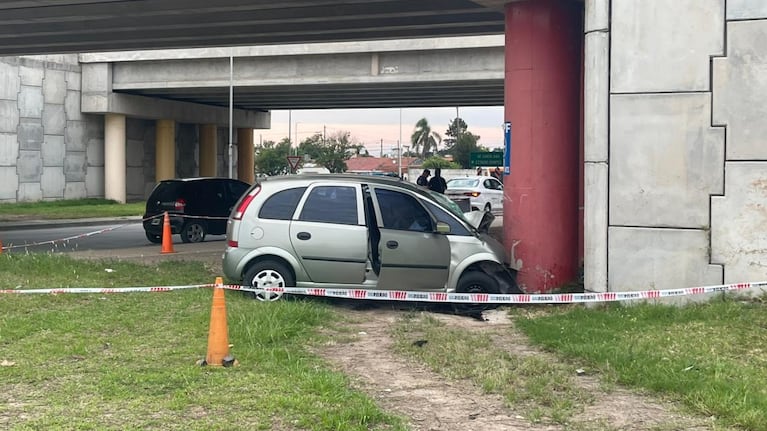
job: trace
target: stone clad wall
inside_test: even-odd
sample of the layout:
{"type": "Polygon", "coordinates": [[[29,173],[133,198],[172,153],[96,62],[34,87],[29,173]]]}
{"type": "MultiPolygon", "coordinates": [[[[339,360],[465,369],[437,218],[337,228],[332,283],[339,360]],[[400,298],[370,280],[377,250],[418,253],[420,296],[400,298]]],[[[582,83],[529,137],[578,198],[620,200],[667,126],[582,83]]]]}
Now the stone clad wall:
{"type": "Polygon", "coordinates": [[[767,107],[763,102],[767,96],[767,5],[761,0],[587,0],[585,12],[601,25],[586,26],[585,150],[586,158],[586,288],[597,291],[620,291],[674,288],[767,279],[767,138],[767,107]],[[593,80],[601,74],[609,77],[608,103],[604,101],[605,89],[593,80]],[[610,20],[600,19],[606,6],[610,12],[610,20]],[[609,37],[609,49],[602,40],[609,37]]]}

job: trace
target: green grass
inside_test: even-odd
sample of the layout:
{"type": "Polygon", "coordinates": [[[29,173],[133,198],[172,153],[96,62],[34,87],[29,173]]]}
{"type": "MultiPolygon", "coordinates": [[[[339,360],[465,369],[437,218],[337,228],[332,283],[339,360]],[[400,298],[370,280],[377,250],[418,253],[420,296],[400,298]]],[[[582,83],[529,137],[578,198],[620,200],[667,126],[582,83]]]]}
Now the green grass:
{"type": "Polygon", "coordinates": [[[702,416],[714,416],[723,424],[751,430],[767,430],[767,308],[764,303],[725,299],[702,304],[679,307],[647,304],[632,306],[613,305],[591,308],[576,306],[550,309],[544,313],[516,312],[516,325],[524,331],[532,341],[562,356],[586,362],[620,384],[649,390],[682,402],[692,411],[702,416]]]}
{"type": "Polygon", "coordinates": [[[0,221],[16,220],[32,217],[38,219],[56,219],[102,217],[137,216],[144,214],[145,202],[121,204],[111,200],[90,198],[88,199],[60,200],[22,203],[8,203],[0,204],[0,221]]]}
{"type": "MultiPolygon", "coordinates": [[[[15,430],[59,429],[166,430],[269,430],[405,430],[402,420],[379,410],[371,399],[351,389],[346,376],[333,371],[305,347],[318,339],[322,327],[338,325],[338,317],[329,306],[313,301],[256,302],[240,292],[226,292],[229,340],[239,365],[231,368],[198,367],[195,362],[205,356],[212,294],[209,288],[160,293],[90,294],[0,294],[0,365],[0,409],[0,428],[15,430]]],[[[197,262],[175,262],[154,267],[114,261],[76,261],[65,256],[0,254],[0,289],[62,287],[150,286],[210,283],[215,277],[197,262]]]]}

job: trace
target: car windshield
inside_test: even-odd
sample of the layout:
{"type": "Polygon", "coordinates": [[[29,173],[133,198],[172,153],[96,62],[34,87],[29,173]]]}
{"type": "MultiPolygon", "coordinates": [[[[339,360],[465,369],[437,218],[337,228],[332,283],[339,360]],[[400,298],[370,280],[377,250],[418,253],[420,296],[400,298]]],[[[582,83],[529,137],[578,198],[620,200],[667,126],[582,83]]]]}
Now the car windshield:
{"type": "Polygon", "coordinates": [[[447,182],[447,188],[473,188],[478,186],[478,180],[474,179],[460,178],[452,179],[447,182]]]}
{"type": "Polygon", "coordinates": [[[457,203],[448,198],[443,194],[428,190],[430,191],[427,192],[438,204],[457,216],[463,221],[470,226],[472,226],[470,222],[466,219],[463,212],[457,203]]]}

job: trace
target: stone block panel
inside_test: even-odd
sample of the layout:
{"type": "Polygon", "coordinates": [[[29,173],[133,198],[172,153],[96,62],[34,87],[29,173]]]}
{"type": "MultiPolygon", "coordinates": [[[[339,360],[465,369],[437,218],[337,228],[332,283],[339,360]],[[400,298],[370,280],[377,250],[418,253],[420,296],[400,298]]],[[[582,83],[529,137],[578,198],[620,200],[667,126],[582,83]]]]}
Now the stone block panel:
{"type": "Polygon", "coordinates": [[[85,124],[80,121],[66,121],[65,138],[66,147],[68,151],[86,151],[85,128],[85,124]]]}
{"type": "Polygon", "coordinates": [[[44,74],[44,70],[40,68],[36,68],[25,66],[19,66],[18,71],[21,85],[27,86],[31,86],[42,87],[44,74]]]}
{"type": "Polygon", "coordinates": [[[67,91],[66,72],[58,70],[46,69],[45,72],[45,76],[43,82],[43,91],[45,103],[60,104],[64,104],[67,91]]]}
{"type": "Polygon", "coordinates": [[[63,162],[65,155],[65,150],[64,137],[60,135],[45,135],[41,151],[43,160],[43,166],[49,167],[56,166],[60,167],[63,166],[63,162]]]}
{"type": "Polygon", "coordinates": [[[32,183],[19,183],[18,188],[17,197],[19,202],[34,202],[42,200],[42,192],[39,182],[34,182],[32,183]]]}
{"type": "Polygon", "coordinates": [[[17,161],[17,171],[20,183],[39,182],[42,171],[42,161],[40,151],[25,151],[23,150],[19,152],[19,157],[17,161]]]}
{"type": "Polygon", "coordinates": [[[86,197],[104,197],[105,193],[105,183],[104,170],[103,166],[89,166],[87,169],[86,184],[86,197]]]}
{"type": "Polygon", "coordinates": [[[0,201],[5,202],[15,202],[17,197],[18,184],[18,179],[17,168],[14,166],[0,166],[0,184],[3,184],[0,188],[0,201]]]}
{"type": "Polygon", "coordinates": [[[722,55],[724,48],[724,0],[612,0],[611,35],[611,91],[622,93],[684,91],[709,91],[710,56],[722,55]]]}
{"type": "Polygon", "coordinates": [[[0,100],[5,100],[14,101],[17,99],[21,82],[19,74],[19,70],[17,66],[11,65],[0,61],[0,100]]]}
{"type": "Polygon", "coordinates": [[[144,163],[144,145],[143,141],[137,140],[126,140],[126,163],[128,167],[143,167],[144,163]]]}
{"type": "Polygon", "coordinates": [[[727,0],[727,20],[754,19],[763,19],[767,18],[767,3],[763,0],[727,0]]]}
{"type": "Polygon", "coordinates": [[[40,87],[28,86],[21,86],[18,96],[18,108],[20,117],[40,118],[42,114],[44,104],[43,101],[43,95],[40,87]]]}
{"type": "Polygon", "coordinates": [[[767,213],[767,161],[763,162],[728,162],[726,166],[726,185],[725,196],[712,197],[711,212],[711,244],[712,262],[725,265],[725,283],[767,280],[767,213]]]}
{"type": "Polygon", "coordinates": [[[584,5],[584,31],[587,33],[595,31],[604,31],[609,30],[609,20],[610,0],[585,0],[584,5]]]}
{"type": "Polygon", "coordinates": [[[43,123],[44,133],[48,135],[63,135],[64,133],[67,119],[65,114],[64,105],[52,104],[45,104],[42,117],[43,123]]]}
{"type": "Polygon", "coordinates": [[[80,93],[77,91],[68,91],[67,94],[64,105],[66,114],[66,120],[73,121],[79,121],[83,120],[80,107],[80,93]]]}
{"type": "Polygon", "coordinates": [[[41,190],[43,199],[60,199],[64,197],[65,178],[61,167],[44,167],[41,179],[41,190]]]}
{"type": "Polygon", "coordinates": [[[633,291],[653,289],[671,289],[722,284],[723,270],[720,265],[709,264],[709,238],[706,230],[652,229],[638,228],[610,227],[609,232],[609,259],[609,291],[633,291]]]}
{"type": "Polygon", "coordinates": [[[4,133],[0,133],[0,166],[15,166],[19,155],[19,147],[16,134],[4,133]]]}
{"type": "Polygon", "coordinates": [[[767,147],[765,141],[767,134],[767,106],[764,102],[767,92],[767,76],[764,72],[767,68],[767,21],[728,22],[728,57],[714,59],[713,74],[713,90],[714,94],[713,117],[714,124],[727,125],[727,160],[753,160],[758,159],[767,160],[767,147]]]}
{"type": "Polygon", "coordinates": [[[67,152],[67,153],[64,159],[64,174],[67,182],[78,182],[85,181],[86,171],[86,157],[85,152],[67,152]]]}
{"type": "Polygon", "coordinates": [[[598,162],[606,162],[608,158],[609,92],[609,34],[604,32],[596,32],[585,35],[584,65],[585,69],[584,82],[584,153],[585,161],[598,162]]]}
{"type": "Polygon", "coordinates": [[[681,94],[615,95],[611,97],[609,197],[611,225],[657,227],[704,228],[709,226],[709,195],[723,193],[724,130],[710,126],[710,95],[706,93],[685,93],[681,94]]]}
{"type": "Polygon", "coordinates": [[[16,100],[0,100],[0,133],[16,133],[19,123],[19,114],[16,100]]]}
{"type": "Polygon", "coordinates": [[[104,148],[104,139],[90,138],[88,142],[86,151],[88,163],[88,166],[99,166],[103,167],[105,163],[104,148]]]}
{"type": "Polygon", "coordinates": [[[81,88],[81,76],[82,76],[80,72],[66,72],[67,89],[74,91],[79,92],[81,88]]]}
{"type": "MultiPolygon", "coordinates": [[[[67,182],[64,191],[64,199],[80,199],[88,197],[85,182],[67,182]]],[[[103,197],[103,193],[101,196],[103,197]]]]}
{"type": "Polygon", "coordinates": [[[19,125],[17,131],[20,148],[24,150],[39,150],[41,149],[44,137],[44,132],[41,119],[37,118],[20,118],[19,125]]]}

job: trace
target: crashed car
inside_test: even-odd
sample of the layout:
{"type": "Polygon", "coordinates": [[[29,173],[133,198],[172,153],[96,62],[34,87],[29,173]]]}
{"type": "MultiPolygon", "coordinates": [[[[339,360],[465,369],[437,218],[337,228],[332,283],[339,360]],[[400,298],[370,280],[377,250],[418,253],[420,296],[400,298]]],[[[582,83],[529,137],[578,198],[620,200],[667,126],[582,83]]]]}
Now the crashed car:
{"type": "MultiPolygon", "coordinates": [[[[259,290],[278,287],[365,289],[471,293],[523,293],[516,284],[514,271],[509,267],[502,245],[487,233],[494,216],[488,212],[462,213],[456,204],[446,197],[394,178],[340,174],[272,177],[254,184],[240,199],[227,221],[227,247],[223,256],[223,271],[228,278],[259,290]]],[[[255,295],[260,299],[274,299],[272,291],[255,295]]]]}

